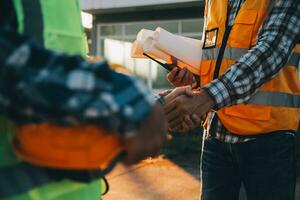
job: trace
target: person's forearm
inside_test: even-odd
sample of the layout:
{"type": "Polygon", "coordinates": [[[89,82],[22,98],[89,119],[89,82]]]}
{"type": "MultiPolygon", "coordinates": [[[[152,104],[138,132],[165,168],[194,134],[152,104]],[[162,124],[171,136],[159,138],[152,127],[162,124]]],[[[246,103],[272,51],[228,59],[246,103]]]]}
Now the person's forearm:
{"type": "Polygon", "coordinates": [[[36,45],[28,39],[13,32],[1,32],[0,35],[0,106],[0,112],[18,123],[44,122],[44,121],[68,125],[75,125],[85,123],[91,123],[99,125],[121,134],[125,133],[129,134],[137,130],[141,121],[147,116],[151,109],[154,102],[151,98],[151,94],[145,85],[133,77],[126,76],[112,71],[106,62],[89,64],[81,56],[70,56],[61,53],[50,51],[36,45]]]}
{"type": "Polygon", "coordinates": [[[215,109],[220,109],[223,107],[247,102],[252,95],[265,83],[272,79],[285,65],[290,55],[292,50],[300,36],[300,5],[297,0],[278,0],[275,4],[262,27],[259,35],[257,44],[224,74],[220,77],[204,87],[204,88],[211,96],[215,103],[215,109]]]}

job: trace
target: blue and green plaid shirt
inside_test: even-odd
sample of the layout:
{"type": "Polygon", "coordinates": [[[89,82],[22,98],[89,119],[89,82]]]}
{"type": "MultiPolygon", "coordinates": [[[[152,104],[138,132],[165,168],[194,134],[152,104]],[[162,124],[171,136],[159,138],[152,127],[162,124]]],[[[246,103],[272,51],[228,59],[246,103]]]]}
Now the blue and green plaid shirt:
{"type": "Polygon", "coordinates": [[[143,82],[133,77],[114,72],[105,61],[97,63],[90,63],[80,56],[72,56],[59,52],[48,50],[39,45],[31,38],[17,33],[16,21],[13,7],[9,8],[11,5],[10,1],[3,1],[0,10],[0,114],[6,116],[18,124],[27,123],[37,123],[46,121],[69,126],[81,124],[94,124],[127,136],[134,134],[139,127],[140,122],[147,117],[155,101],[151,92],[143,82]],[[8,2],[6,6],[4,2],[8,2]]]}

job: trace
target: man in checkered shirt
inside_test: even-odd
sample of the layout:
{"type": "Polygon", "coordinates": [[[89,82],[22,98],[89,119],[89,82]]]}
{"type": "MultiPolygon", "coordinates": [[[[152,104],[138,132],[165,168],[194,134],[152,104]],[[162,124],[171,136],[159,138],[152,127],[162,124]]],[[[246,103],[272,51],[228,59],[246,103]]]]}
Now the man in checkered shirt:
{"type": "MultiPolygon", "coordinates": [[[[175,68],[168,75],[168,80],[178,87],[165,97],[166,105],[165,109],[169,123],[169,128],[173,131],[188,131],[199,125],[201,119],[209,112],[205,128],[202,157],[202,200],[233,200],[238,199],[238,195],[241,184],[245,186],[248,200],[275,200],[290,200],[294,199],[296,177],[295,146],[295,130],[278,130],[270,132],[247,134],[231,131],[226,128],[216,113],[226,107],[252,102],[255,95],[261,86],[277,77],[276,76],[284,70],[286,65],[292,63],[295,77],[299,71],[300,59],[299,52],[292,55],[292,51],[297,43],[300,43],[300,0],[278,0],[264,2],[269,5],[268,15],[261,24],[257,38],[257,42],[253,45],[220,76],[202,87],[198,92],[193,92],[189,86],[193,81],[193,75],[186,69],[175,68]]],[[[227,5],[227,15],[226,22],[228,27],[234,27],[236,17],[245,5],[251,8],[251,3],[258,4],[263,1],[228,0],[227,5]]],[[[291,89],[297,91],[290,102],[288,98],[275,102],[278,106],[284,106],[290,103],[293,110],[299,108],[299,79],[291,89]]],[[[298,117],[290,116],[278,121],[278,124],[288,121],[300,122],[298,117]]],[[[207,14],[208,5],[220,6],[222,2],[207,0],[206,9],[207,14]]],[[[220,60],[233,55],[226,55],[226,49],[220,60]]],[[[211,50],[204,47],[203,52],[211,50]]],[[[248,21],[252,20],[249,14],[248,21]]],[[[291,76],[289,80],[295,80],[291,76]]],[[[223,51],[221,46],[219,52],[223,51]]],[[[266,98],[259,101],[266,101],[266,98]]],[[[248,24],[244,18],[244,23],[248,24]]],[[[253,130],[248,129],[249,133],[253,130]]],[[[219,19],[215,21],[223,21],[219,19]]]]}

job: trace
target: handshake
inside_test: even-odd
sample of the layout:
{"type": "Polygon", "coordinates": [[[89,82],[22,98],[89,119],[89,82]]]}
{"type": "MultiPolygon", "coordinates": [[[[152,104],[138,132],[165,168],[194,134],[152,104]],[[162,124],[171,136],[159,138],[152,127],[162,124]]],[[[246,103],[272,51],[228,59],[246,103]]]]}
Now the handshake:
{"type": "Polygon", "coordinates": [[[190,71],[185,68],[179,70],[178,68],[174,67],[172,71],[168,75],[168,80],[176,87],[175,89],[166,91],[160,94],[160,96],[163,96],[165,101],[164,111],[168,122],[168,126],[170,131],[183,131],[181,132],[189,131],[197,127],[200,123],[205,117],[207,113],[211,110],[214,104],[213,100],[209,96],[206,91],[203,90],[193,91],[191,86],[193,85],[193,75],[190,71]]]}
{"type": "Polygon", "coordinates": [[[146,157],[158,155],[166,137],[167,127],[171,131],[178,131],[183,132],[191,130],[197,127],[214,105],[213,101],[205,90],[192,91],[193,75],[185,68],[181,70],[175,67],[168,75],[168,79],[176,88],[172,90],[167,90],[159,95],[163,96],[165,102],[163,107],[158,102],[153,108],[149,116],[142,122],[137,134],[133,137],[127,138],[124,140],[124,144],[127,154],[127,158],[125,159],[125,163],[130,164],[134,163],[146,157]]]}

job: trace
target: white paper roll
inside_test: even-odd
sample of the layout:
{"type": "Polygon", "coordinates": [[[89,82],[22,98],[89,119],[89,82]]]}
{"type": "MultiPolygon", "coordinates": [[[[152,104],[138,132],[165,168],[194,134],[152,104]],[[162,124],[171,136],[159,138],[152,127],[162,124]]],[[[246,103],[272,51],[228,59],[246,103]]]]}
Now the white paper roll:
{"type": "Polygon", "coordinates": [[[137,40],[141,42],[142,43],[144,43],[145,40],[150,37],[153,37],[154,33],[154,31],[146,29],[142,29],[138,32],[137,36],[137,40]]]}
{"type": "Polygon", "coordinates": [[[154,31],[143,29],[137,34],[137,40],[133,44],[131,52],[131,56],[134,58],[146,58],[142,53],[146,53],[156,59],[165,61],[167,63],[172,63],[172,57],[178,59],[177,65],[181,68],[186,67],[194,74],[199,74],[199,70],[201,62],[202,52],[202,47],[203,43],[202,40],[198,40],[191,38],[175,35],[161,28],[158,28],[154,31]]]}
{"type": "Polygon", "coordinates": [[[154,31],[146,29],[142,29],[138,32],[137,37],[137,39],[133,42],[131,52],[131,57],[136,58],[146,58],[143,54],[144,52],[143,47],[146,39],[147,39],[153,36],[154,32],[154,31]]]}
{"type": "Polygon", "coordinates": [[[156,42],[152,39],[154,38],[150,37],[145,40],[143,47],[144,52],[150,55],[156,59],[161,60],[162,60],[168,63],[172,63],[171,56],[168,54],[164,52],[159,49],[156,48],[156,42]]]}
{"type": "Polygon", "coordinates": [[[183,39],[183,37],[175,35],[159,27],[160,28],[157,28],[153,36],[154,40],[155,42],[156,40],[156,47],[169,54],[179,59],[187,64],[197,68],[201,67],[200,66],[202,54],[202,41],[189,38],[183,39]]]}
{"type": "Polygon", "coordinates": [[[142,54],[144,53],[143,50],[143,44],[137,40],[133,42],[131,50],[131,57],[134,58],[144,58],[146,57],[142,54]]]}

